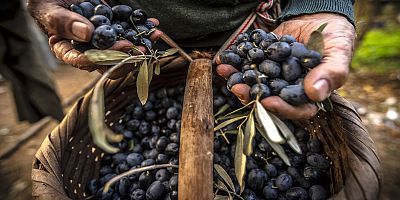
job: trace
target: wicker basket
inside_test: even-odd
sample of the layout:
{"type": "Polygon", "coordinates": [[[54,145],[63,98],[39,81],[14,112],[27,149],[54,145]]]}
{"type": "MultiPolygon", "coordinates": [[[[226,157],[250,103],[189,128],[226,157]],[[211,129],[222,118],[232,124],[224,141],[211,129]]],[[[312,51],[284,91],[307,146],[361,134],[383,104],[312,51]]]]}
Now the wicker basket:
{"type": "MultiPolygon", "coordinates": [[[[331,173],[331,190],[334,194],[331,199],[377,199],[381,190],[382,182],[380,163],[374,144],[356,112],[348,101],[335,94],[331,96],[334,106],[334,112],[319,112],[313,119],[294,122],[300,126],[306,128],[311,134],[319,138],[324,144],[325,151],[332,162],[331,173]]],[[[87,124],[88,118],[88,106],[92,94],[88,93],[75,104],[61,123],[48,135],[35,155],[32,172],[33,198],[38,199],[86,199],[85,186],[88,181],[98,177],[102,152],[93,145],[87,124]]],[[[125,106],[135,100],[136,88],[132,76],[113,81],[107,81],[105,85],[105,100],[106,110],[110,111],[106,118],[107,123],[116,122],[123,112],[125,106]]],[[[181,58],[173,60],[167,58],[162,68],[162,74],[154,79],[151,86],[152,91],[160,86],[172,86],[183,83],[186,78],[188,63],[181,58]]]]}

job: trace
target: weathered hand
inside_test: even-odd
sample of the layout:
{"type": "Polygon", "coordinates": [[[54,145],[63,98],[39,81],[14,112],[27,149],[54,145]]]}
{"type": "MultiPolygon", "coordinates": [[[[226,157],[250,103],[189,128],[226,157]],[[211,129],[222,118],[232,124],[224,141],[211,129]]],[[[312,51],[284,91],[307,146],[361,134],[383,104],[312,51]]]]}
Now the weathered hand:
{"type": "MultiPolygon", "coordinates": [[[[107,66],[97,66],[89,61],[84,54],[73,48],[71,40],[82,42],[89,42],[95,28],[89,20],[82,16],[69,10],[68,8],[71,4],[75,4],[79,2],[78,0],[28,0],[28,9],[33,17],[39,24],[49,35],[49,44],[51,49],[57,58],[77,68],[89,71],[97,70],[102,71],[106,70],[107,66]]],[[[126,52],[130,51],[133,44],[127,40],[119,40],[110,49],[122,51],[126,52]]],[[[126,74],[132,70],[131,65],[126,65],[113,73],[110,78],[116,79],[126,74]]],[[[151,40],[157,40],[162,34],[162,32],[157,30],[150,37],[151,40]]],[[[158,19],[150,19],[157,25],[159,24],[158,19]]],[[[137,48],[144,52],[147,49],[141,46],[137,48]]]]}
{"type": "MultiPolygon", "coordinates": [[[[355,38],[355,30],[352,24],[344,17],[340,15],[328,13],[320,13],[308,15],[300,16],[280,24],[274,31],[275,34],[280,35],[288,34],[294,36],[299,42],[306,43],[312,32],[320,27],[323,23],[329,23],[323,31],[325,48],[322,63],[309,72],[304,79],[304,85],[307,96],[313,101],[317,102],[322,101],[329,96],[332,90],[339,88],[345,83],[349,72],[349,66],[353,52],[353,46],[355,38]]],[[[313,104],[307,104],[299,106],[294,106],[290,105],[277,96],[264,98],[261,102],[266,109],[282,117],[289,119],[309,119],[317,113],[317,107],[313,104]]],[[[238,84],[232,87],[232,92],[244,103],[249,102],[250,98],[249,93],[250,87],[244,84],[238,84]]],[[[217,72],[222,76],[226,78],[238,70],[229,65],[222,64],[217,67],[217,72]]]]}

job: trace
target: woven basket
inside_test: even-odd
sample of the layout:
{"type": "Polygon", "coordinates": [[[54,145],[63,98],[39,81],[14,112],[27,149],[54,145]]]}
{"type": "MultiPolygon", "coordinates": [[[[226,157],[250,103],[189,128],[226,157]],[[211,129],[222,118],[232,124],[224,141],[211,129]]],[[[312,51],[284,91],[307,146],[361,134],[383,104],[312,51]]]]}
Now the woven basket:
{"type": "MultiPolygon", "coordinates": [[[[310,120],[297,121],[296,124],[307,129],[312,135],[319,138],[324,144],[325,152],[332,161],[332,165],[330,173],[332,182],[330,190],[334,193],[331,199],[378,199],[382,184],[382,177],[379,159],[374,144],[356,112],[351,104],[337,94],[333,94],[331,98],[334,105],[334,112],[320,112],[310,120]]],[[[92,142],[88,127],[88,107],[92,93],[90,92],[82,98],[74,105],[61,123],[48,135],[35,155],[32,172],[33,199],[86,199],[85,186],[91,179],[98,177],[102,152],[92,142]]],[[[105,92],[105,100],[106,110],[110,111],[106,118],[107,123],[111,125],[119,119],[123,112],[125,106],[136,100],[136,90],[134,78],[130,76],[117,80],[108,80],[104,86],[105,92]]],[[[154,78],[151,86],[151,90],[167,86],[172,86],[183,83],[186,77],[188,63],[182,58],[173,59],[169,58],[164,60],[161,75],[154,78]]]]}

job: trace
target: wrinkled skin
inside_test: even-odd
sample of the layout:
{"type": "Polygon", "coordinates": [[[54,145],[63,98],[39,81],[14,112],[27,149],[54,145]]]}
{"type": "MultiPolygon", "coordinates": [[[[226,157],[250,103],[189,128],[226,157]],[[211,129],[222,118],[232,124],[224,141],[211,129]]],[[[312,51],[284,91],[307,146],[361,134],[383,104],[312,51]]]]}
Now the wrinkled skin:
{"type": "MultiPolygon", "coordinates": [[[[281,23],[273,32],[278,35],[282,35],[286,34],[294,36],[299,42],[306,43],[309,39],[310,33],[325,23],[329,23],[323,31],[325,48],[322,63],[307,74],[304,80],[305,91],[307,95],[312,101],[317,102],[322,101],[327,98],[332,91],[342,86],[345,82],[348,76],[349,70],[349,65],[351,61],[353,53],[353,46],[355,38],[355,30],[352,24],[344,17],[340,15],[328,13],[316,13],[318,14],[303,15],[281,23]]],[[[316,106],[310,103],[299,106],[294,106],[290,105],[277,96],[263,98],[261,102],[266,109],[284,118],[291,119],[308,119],[314,116],[318,110],[316,106]]],[[[243,84],[238,84],[232,87],[232,92],[244,103],[250,102],[250,98],[249,94],[250,86],[243,84]]],[[[217,72],[222,76],[227,78],[238,70],[229,65],[221,64],[217,67],[217,72]]]]}
{"type": "MultiPolygon", "coordinates": [[[[85,55],[72,47],[71,40],[74,40],[80,42],[89,42],[94,31],[94,27],[89,20],[82,16],[69,10],[69,5],[78,3],[78,0],[27,0],[28,10],[34,19],[38,22],[40,26],[49,35],[49,46],[57,58],[77,68],[89,71],[98,70],[103,73],[108,67],[102,66],[97,66],[90,62],[85,55]]],[[[133,44],[127,40],[119,40],[110,49],[128,52],[130,51],[133,44]]],[[[115,79],[119,78],[131,71],[132,69],[130,65],[126,65],[113,73],[110,78],[115,79]]],[[[151,40],[155,41],[161,36],[162,32],[160,31],[154,31],[150,37],[151,40]]],[[[145,52],[147,48],[140,46],[137,48],[144,52],[145,52]]],[[[158,19],[150,19],[157,25],[159,24],[158,19]]]]}

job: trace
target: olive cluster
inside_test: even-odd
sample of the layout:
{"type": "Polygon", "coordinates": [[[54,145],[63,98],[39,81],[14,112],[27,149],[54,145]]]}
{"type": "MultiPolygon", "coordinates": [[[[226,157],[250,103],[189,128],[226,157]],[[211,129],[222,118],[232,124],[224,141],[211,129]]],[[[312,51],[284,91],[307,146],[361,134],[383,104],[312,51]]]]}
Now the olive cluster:
{"type": "Polygon", "coordinates": [[[148,38],[148,37],[154,29],[155,25],[152,21],[148,20],[147,14],[142,9],[134,9],[127,5],[118,5],[111,7],[102,3],[100,0],[86,0],[78,4],[74,4],[70,5],[70,10],[87,18],[94,25],[95,29],[90,43],[80,43],[73,41],[74,47],[79,50],[82,51],[94,48],[101,49],[106,49],[112,47],[118,39],[119,40],[126,39],[136,45],[146,46],[148,48],[152,48],[152,43],[148,38]]]}
{"type": "Polygon", "coordinates": [[[250,95],[253,100],[259,95],[261,99],[271,96],[279,96],[291,105],[299,105],[307,103],[309,100],[304,91],[303,81],[307,71],[318,65],[321,61],[321,54],[315,51],[307,49],[305,45],[299,42],[293,37],[289,35],[284,35],[278,39],[273,33],[268,33],[261,29],[255,29],[250,34],[246,33],[239,34],[233,45],[229,49],[224,51],[220,56],[221,63],[231,65],[241,71],[230,75],[226,86],[230,89],[235,85],[243,82],[251,87],[250,95]]]}
{"type": "Polygon", "coordinates": [[[105,155],[102,160],[99,179],[94,179],[87,184],[87,191],[90,195],[94,195],[98,199],[115,199],[150,200],[163,199],[167,196],[171,199],[177,199],[177,191],[178,177],[176,168],[168,168],[134,174],[118,181],[107,193],[103,194],[103,187],[105,183],[118,174],[128,171],[128,170],[158,164],[168,164],[178,165],[180,121],[183,97],[183,87],[165,89],[164,88],[150,94],[146,105],[141,105],[139,101],[126,107],[124,114],[118,123],[113,126],[115,132],[123,134],[124,138],[122,141],[113,145],[120,149],[120,153],[105,155]]]}
{"type": "MultiPolygon", "coordinates": [[[[120,153],[112,154],[107,154],[102,158],[99,178],[89,181],[86,187],[87,194],[97,199],[156,200],[154,199],[176,200],[178,196],[178,172],[176,168],[167,168],[137,173],[122,179],[112,186],[108,192],[103,195],[103,188],[106,182],[117,175],[132,169],[158,164],[171,164],[178,165],[180,122],[183,99],[184,87],[163,88],[149,94],[149,98],[146,104],[142,106],[139,102],[127,106],[123,115],[113,127],[114,131],[123,134],[124,138],[121,142],[112,145],[121,149],[120,153]]],[[[253,143],[253,154],[247,157],[245,189],[241,196],[246,200],[269,199],[326,199],[329,195],[327,188],[328,182],[327,171],[330,166],[329,162],[322,153],[322,145],[320,141],[310,137],[304,129],[297,128],[289,121],[285,121],[296,137],[302,150],[303,154],[297,154],[289,146],[283,146],[290,159],[291,167],[286,166],[282,160],[275,154],[270,145],[257,133],[253,143]]],[[[216,132],[214,142],[214,164],[218,164],[227,171],[235,186],[236,194],[241,192],[235,174],[234,166],[235,142],[236,134],[227,134],[225,138],[216,132]]],[[[224,112],[229,112],[241,107],[241,104],[226,87],[214,87],[213,92],[214,96],[213,107],[216,112],[226,105],[230,108],[224,112]]],[[[233,123],[223,128],[224,132],[237,129],[238,123],[233,123]]],[[[214,171],[214,182],[223,179],[214,171]]]]}

